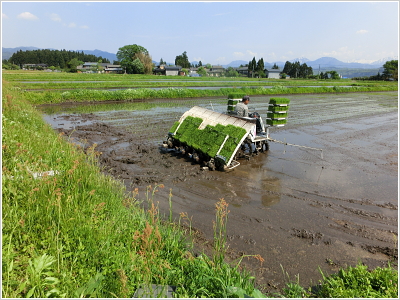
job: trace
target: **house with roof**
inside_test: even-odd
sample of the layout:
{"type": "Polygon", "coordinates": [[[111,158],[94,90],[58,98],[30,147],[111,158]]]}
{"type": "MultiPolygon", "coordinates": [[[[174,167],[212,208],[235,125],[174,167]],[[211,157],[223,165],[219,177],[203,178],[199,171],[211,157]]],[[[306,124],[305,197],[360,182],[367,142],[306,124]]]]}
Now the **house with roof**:
{"type": "Polygon", "coordinates": [[[77,72],[80,73],[110,73],[119,74],[124,73],[124,69],[119,65],[115,65],[108,63],[88,62],[86,62],[81,65],[77,66],[77,72]]]}
{"type": "Polygon", "coordinates": [[[163,64],[162,64],[153,69],[153,73],[154,75],[158,75],[173,76],[180,75],[182,67],[180,66],[167,66],[163,64]]]}
{"type": "Polygon", "coordinates": [[[280,75],[281,71],[280,69],[264,69],[264,72],[267,78],[278,79],[280,79],[280,75]]]}
{"type": "Polygon", "coordinates": [[[107,64],[103,71],[108,74],[120,74],[124,73],[124,69],[120,66],[122,65],[117,65],[107,64]]]}
{"type": "Polygon", "coordinates": [[[248,67],[237,67],[239,68],[235,68],[235,69],[240,75],[248,77],[249,76],[248,67]]]}
{"type": "Polygon", "coordinates": [[[45,69],[49,66],[48,65],[43,63],[38,63],[40,64],[23,64],[22,67],[23,70],[38,70],[45,69]]]}
{"type": "Polygon", "coordinates": [[[218,66],[213,66],[209,69],[207,70],[207,74],[212,77],[220,77],[224,74],[225,70],[222,66],[216,65],[218,66]]]}

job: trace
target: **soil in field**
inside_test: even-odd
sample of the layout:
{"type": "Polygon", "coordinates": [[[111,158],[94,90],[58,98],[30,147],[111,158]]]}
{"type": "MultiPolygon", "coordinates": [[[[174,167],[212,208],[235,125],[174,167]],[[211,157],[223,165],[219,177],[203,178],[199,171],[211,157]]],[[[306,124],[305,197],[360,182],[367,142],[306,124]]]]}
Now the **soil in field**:
{"type": "MultiPolygon", "coordinates": [[[[281,290],[288,281],[299,275],[300,284],[305,287],[315,285],[322,278],[319,268],[327,275],[336,272],[341,268],[362,262],[373,268],[386,265],[388,261],[397,266],[398,208],[398,134],[397,93],[365,93],[361,94],[315,95],[287,95],[291,100],[288,123],[284,128],[271,128],[271,137],[284,143],[270,142],[270,150],[246,160],[231,172],[207,171],[188,159],[160,147],[169,129],[182,113],[194,105],[200,105],[224,112],[226,105],[211,105],[209,99],[176,100],[176,107],[162,108],[156,107],[146,111],[128,110],[120,111],[115,103],[109,112],[78,113],[78,107],[65,107],[65,112],[45,115],[45,119],[57,130],[66,134],[73,142],[89,147],[96,143],[101,154],[99,159],[106,172],[123,181],[129,190],[139,189],[139,199],[145,199],[147,187],[163,184],[165,188],[157,188],[154,198],[162,214],[169,215],[169,196],[171,191],[173,216],[177,220],[181,212],[187,213],[196,236],[196,251],[211,254],[216,202],[222,197],[228,202],[230,211],[228,220],[227,239],[229,247],[226,259],[233,261],[245,254],[260,254],[265,260],[263,264],[254,259],[244,259],[242,264],[255,276],[261,291],[273,293],[281,290]],[[311,149],[283,144],[285,143],[317,148],[311,149]]],[[[250,106],[265,118],[269,97],[252,97],[250,106]]]]}

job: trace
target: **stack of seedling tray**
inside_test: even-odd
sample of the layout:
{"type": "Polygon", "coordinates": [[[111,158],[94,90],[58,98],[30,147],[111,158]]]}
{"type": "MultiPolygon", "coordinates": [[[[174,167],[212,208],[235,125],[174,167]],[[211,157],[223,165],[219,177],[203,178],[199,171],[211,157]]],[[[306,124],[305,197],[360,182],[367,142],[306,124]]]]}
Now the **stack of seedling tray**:
{"type": "Polygon", "coordinates": [[[287,121],[288,112],[290,100],[286,98],[276,98],[276,97],[270,99],[269,105],[267,113],[267,119],[266,121],[267,125],[272,126],[280,127],[285,125],[287,121]]]}
{"type": "Polygon", "coordinates": [[[175,123],[170,130],[170,134],[173,134],[174,139],[196,150],[208,155],[211,158],[218,156],[218,158],[228,162],[241,142],[243,138],[247,133],[246,129],[236,126],[228,124],[229,125],[216,124],[215,126],[207,125],[202,129],[199,128],[203,120],[198,117],[187,116],[184,120],[175,123]]]}
{"type": "Polygon", "coordinates": [[[245,94],[239,93],[232,93],[228,95],[228,105],[227,110],[228,114],[234,113],[236,105],[240,102],[245,94]]]}

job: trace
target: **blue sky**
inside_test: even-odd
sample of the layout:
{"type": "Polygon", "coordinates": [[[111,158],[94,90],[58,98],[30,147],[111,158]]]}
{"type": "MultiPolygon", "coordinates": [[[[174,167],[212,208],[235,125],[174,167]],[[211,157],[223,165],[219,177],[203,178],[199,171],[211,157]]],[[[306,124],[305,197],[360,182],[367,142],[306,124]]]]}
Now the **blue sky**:
{"type": "Polygon", "coordinates": [[[236,60],[250,61],[254,57],[269,62],[285,61],[303,57],[313,60],[326,56],[333,57],[345,62],[371,62],[390,57],[398,58],[398,27],[399,23],[398,8],[398,1],[356,2],[266,2],[259,1],[229,2],[162,1],[154,2],[69,2],[65,1],[53,2],[32,2],[2,1],[2,47],[10,48],[24,46],[43,48],[74,50],[92,50],[97,49],[114,53],[122,46],[136,44],[145,47],[155,61],[174,62],[176,56],[186,51],[190,61],[200,61],[204,64],[226,64],[236,60]]]}

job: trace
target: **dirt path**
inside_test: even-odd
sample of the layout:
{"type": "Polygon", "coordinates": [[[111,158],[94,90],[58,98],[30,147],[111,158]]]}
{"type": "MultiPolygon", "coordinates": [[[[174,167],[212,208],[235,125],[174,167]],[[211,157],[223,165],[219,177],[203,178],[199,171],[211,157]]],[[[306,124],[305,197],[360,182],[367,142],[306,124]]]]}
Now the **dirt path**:
{"type": "MultiPolygon", "coordinates": [[[[222,197],[229,203],[229,215],[227,237],[230,251],[228,257],[234,260],[244,254],[259,254],[266,260],[261,266],[257,260],[244,260],[243,264],[253,272],[263,290],[270,292],[279,291],[289,279],[283,275],[282,268],[293,281],[298,273],[302,286],[316,285],[321,278],[318,268],[328,274],[361,261],[371,267],[384,266],[389,259],[397,265],[398,207],[398,122],[397,109],[393,107],[376,112],[375,106],[381,108],[379,103],[367,102],[372,107],[352,113],[350,117],[343,116],[338,101],[351,102],[350,98],[335,96],[336,106],[332,105],[332,97],[316,97],[309,103],[298,95],[292,103],[297,103],[292,123],[284,129],[270,132],[275,139],[301,145],[323,149],[319,151],[270,143],[270,151],[243,162],[232,172],[202,171],[199,166],[173,153],[163,151],[160,147],[160,136],[155,137],[154,127],[146,125],[157,119],[158,130],[165,134],[176,116],[160,118],[155,110],[141,118],[141,129],[121,124],[126,116],[123,112],[121,121],[116,125],[100,114],[72,114],[53,117],[53,124],[64,124],[68,121],[74,120],[81,123],[73,130],[62,125],[57,128],[77,142],[84,140],[87,147],[97,143],[97,150],[101,152],[100,161],[108,173],[122,180],[129,189],[139,188],[139,198],[144,199],[147,186],[161,184],[166,185],[156,193],[155,199],[162,213],[169,214],[169,194],[172,190],[173,216],[178,219],[181,212],[186,212],[191,218],[191,224],[199,233],[198,237],[199,247],[208,251],[212,243],[213,232],[212,225],[215,218],[215,203],[222,197]],[[309,106],[324,103],[326,107],[316,116],[310,112],[309,106]]],[[[354,109],[366,101],[365,97],[375,97],[362,95],[352,102],[354,109]]],[[[387,103],[397,101],[392,94],[387,103]]]]}

